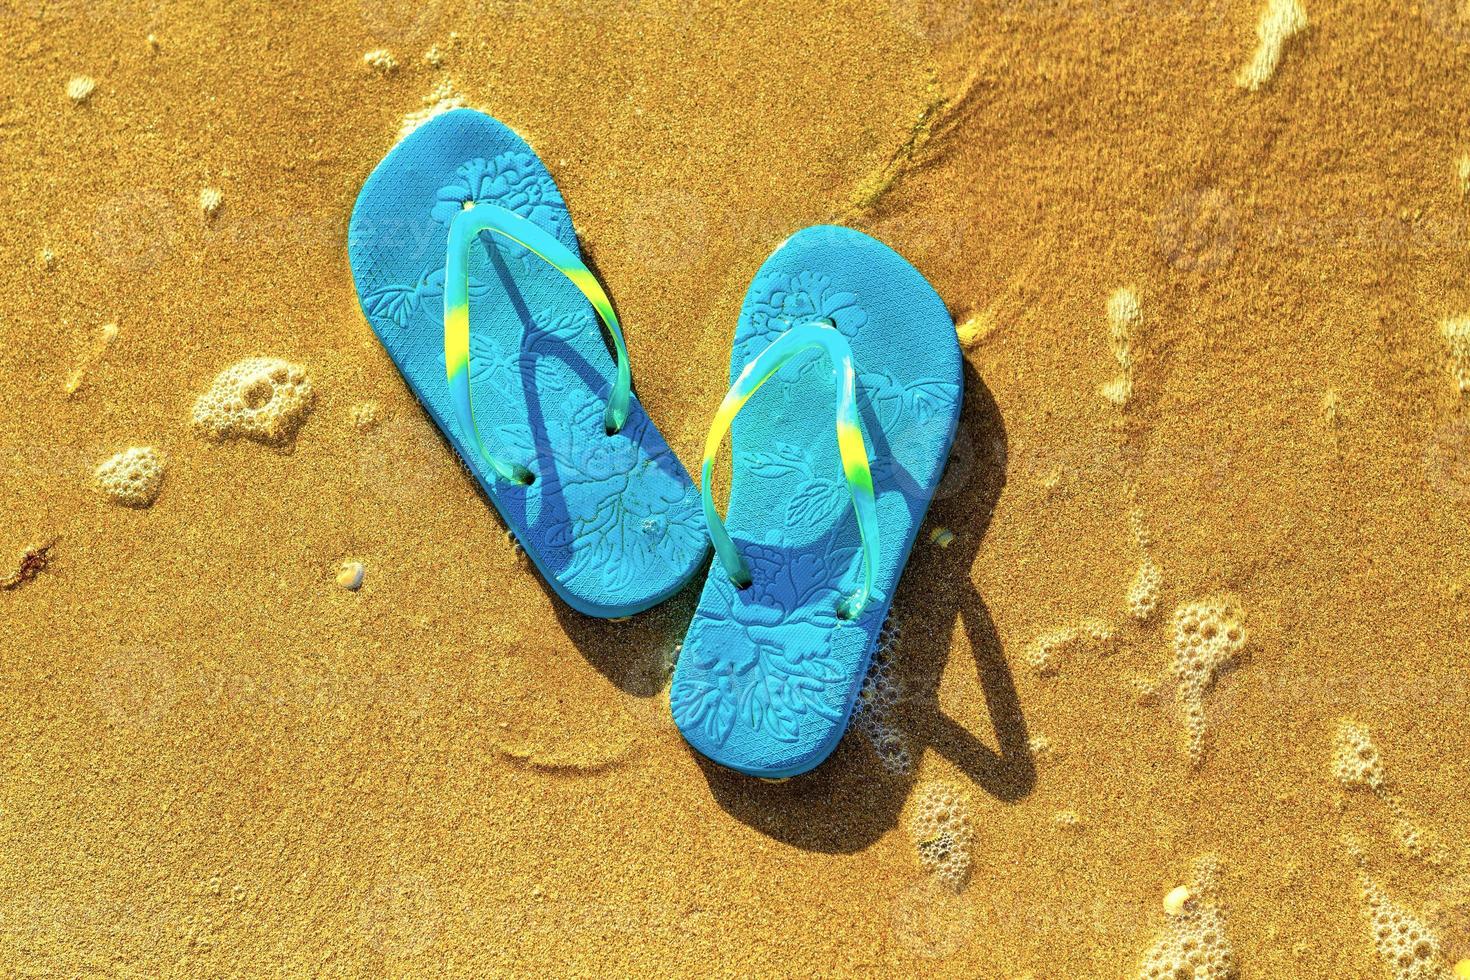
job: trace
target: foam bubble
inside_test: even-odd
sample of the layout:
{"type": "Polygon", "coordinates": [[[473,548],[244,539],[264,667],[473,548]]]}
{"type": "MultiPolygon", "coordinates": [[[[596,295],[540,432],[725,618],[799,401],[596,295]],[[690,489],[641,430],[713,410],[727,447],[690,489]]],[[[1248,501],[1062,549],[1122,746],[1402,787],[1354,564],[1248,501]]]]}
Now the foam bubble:
{"type": "Polygon", "coordinates": [[[1339,725],[1334,742],[1334,750],[1332,764],[1334,775],[1345,788],[1367,788],[1377,792],[1384,789],[1385,777],[1380,753],[1367,728],[1356,722],[1344,719],[1339,725]]]}
{"type": "Polygon", "coordinates": [[[1204,708],[1204,699],[1219,672],[1232,663],[1243,650],[1247,641],[1241,610],[1230,600],[1214,598],[1184,604],[1176,609],[1174,620],[1174,671],[1185,721],[1188,753],[1195,765],[1203,761],[1206,723],[1204,708]]]}
{"type": "Polygon", "coordinates": [[[921,868],[958,891],[964,886],[970,872],[973,837],[969,795],[961,788],[948,782],[935,781],[922,784],[916,793],[909,827],[921,868]]]}
{"type": "Polygon", "coordinates": [[[165,465],[164,456],[151,447],[132,447],[105,460],[94,470],[94,479],[97,489],[114,502],[129,507],[144,508],[150,506],[156,499],[161,488],[165,465]]]}
{"type": "Polygon", "coordinates": [[[1393,830],[1395,841],[1402,852],[1411,857],[1430,864],[1440,864],[1444,858],[1444,848],[1438,837],[1432,830],[1419,824],[1407,813],[1400,813],[1393,818],[1393,830]]]}
{"type": "Polygon", "coordinates": [[[1158,607],[1162,585],[1162,575],[1158,566],[1146,555],[1140,565],[1129,588],[1126,598],[1129,614],[1138,621],[1147,621],[1158,607]]]}
{"type": "Polygon", "coordinates": [[[379,402],[369,400],[353,405],[350,410],[350,419],[354,429],[360,432],[367,432],[376,428],[389,418],[391,414],[379,402]]]}
{"type": "Polygon", "coordinates": [[[419,127],[441,114],[467,105],[463,96],[459,94],[448,80],[444,80],[437,87],[424,97],[420,108],[402,117],[397,138],[400,141],[419,127]]]}
{"type": "Polygon", "coordinates": [[[1257,91],[1271,79],[1277,69],[1288,41],[1304,30],[1308,26],[1307,14],[1299,0],[1268,0],[1260,13],[1256,31],[1258,42],[1250,63],[1241,70],[1236,79],[1237,85],[1249,91],[1257,91]]]}
{"type": "Polygon", "coordinates": [[[1107,319],[1109,327],[1109,341],[1112,352],[1120,370],[1119,377],[1101,387],[1102,397],[1120,408],[1131,398],[1133,390],[1133,363],[1131,344],[1137,328],[1142,322],[1142,309],[1136,293],[1130,286],[1114,290],[1107,302],[1107,319]]]}
{"type": "Polygon", "coordinates": [[[1237,966],[1233,949],[1227,938],[1225,916],[1218,902],[1219,861],[1213,854],[1196,859],[1184,901],[1168,903],[1164,928],[1144,955],[1137,976],[1139,980],[1223,980],[1235,976],[1237,966]]]}
{"type": "Polygon", "coordinates": [[[1350,720],[1343,720],[1339,725],[1334,741],[1332,765],[1333,773],[1345,789],[1369,789],[1380,798],[1389,811],[1394,842],[1405,855],[1430,864],[1442,864],[1449,854],[1436,833],[1421,824],[1413,812],[1390,787],[1380,751],[1365,726],[1350,720]]]}
{"type": "Polygon", "coordinates": [[[1054,747],[1051,741],[1046,735],[1038,733],[1031,736],[1028,740],[1028,750],[1035,759],[1040,760],[1050,759],[1054,753],[1054,747]]]}
{"type": "Polygon", "coordinates": [[[1373,935],[1374,945],[1380,960],[1395,980],[1445,980],[1449,975],[1449,969],[1443,958],[1442,944],[1437,934],[1424,919],[1388,895],[1379,883],[1364,871],[1361,875],[1360,898],[1373,935]]]}
{"type": "Polygon", "coordinates": [[[1430,864],[1442,864],[1447,856],[1446,848],[1433,830],[1421,824],[1412,810],[1393,793],[1385,791],[1380,793],[1392,817],[1392,829],[1395,842],[1401,852],[1408,856],[1430,864]]]}
{"type": "Polygon", "coordinates": [[[208,437],[217,440],[240,437],[277,445],[290,443],[314,404],[315,396],[310,379],[303,367],[277,358],[251,357],[238,362],[219,374],[209,389],[196,400],[192,415],[194,426],[208,437]]]}
{"type": "Polygon", "coordinates": [[[363,58],[363,63],[369,70],[382,74],[388,74],[398,69],[398,62],[394,55],[387,49],[375,49],[364,53],[363,58]]]}
{"type": "Polygon", "coordinates": [[[1098,618],[1089,618],[1077,624],[1061,627],[1040,635],[1023,653],[1024,660],[1039,674],[1044,675],[1055,673],[1060,657],[1070,651],[1091,646],[1105,653],[1110,650],[1113,639],[1112,627],[1098,618]]]}
{"type": "Polygon", "coordinates": [[[862,733],[869,742],[885,769],[897,775],[906,775],[912,772],[913,760],[905,739],[893,716],[903,693],[896,671],[896,649],[899,637],[898,623],[890,618],[881,628],[877,647],[851,716],[850,725],[862,733]]]}
{"type": "Polygon", "coordinates": [[[1126,684],[1133,696],[1135,703],[1141,706],[1155,705],[1159,699],[1159,679],[1155,676],[1140,674],[1135,674],[1128,677],[1126,684]]]}
{"type": "MultiPolygon", "coordinates": [[[[1134,505],[1129,508],[1128,516],[1130,537],[1136,547],[1146,552],[1153,545],[1153,537],[1146,520],[1146,516],[1141,506],[1134,505]]],[[[1128,491],[1130,496],[1137,491],[1131,486],[1128,491]]]]}

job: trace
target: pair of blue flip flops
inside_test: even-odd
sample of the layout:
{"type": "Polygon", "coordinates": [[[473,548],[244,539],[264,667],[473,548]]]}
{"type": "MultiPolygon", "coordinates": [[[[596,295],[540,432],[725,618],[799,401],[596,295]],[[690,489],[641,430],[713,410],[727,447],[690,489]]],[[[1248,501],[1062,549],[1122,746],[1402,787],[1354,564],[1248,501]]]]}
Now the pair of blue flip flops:
{"type": "Polygon", "coordinates": [[[617,618],[643,611],[677,592],[703,566],[712,541],[717,553],[676,666],[670,694],[674,720],[690,745],[712,761],[755,776],[777,779],[807,771],[829,756],[845,729],[913,542],[947,459],[962,401],[962,364],[953,322],[931,285],[897,253],[861,232],[834,226],[809,227],[792,236],[765,261],[745,297],[733,341],[730,391],[716,412],[698,488],[637,401],[617,313],[583,261],[569,212],[548,170],[519,135],[483,113],[461,108],[438,116],[411,133],[374,170],[359,193],[349,228],[349,255],[363,312],[402,374],[557,595],[585,615],[617,618]],[[722,520],[712,499],[713,462],[728,429],[734,453],[728,512],[722,520]]]}

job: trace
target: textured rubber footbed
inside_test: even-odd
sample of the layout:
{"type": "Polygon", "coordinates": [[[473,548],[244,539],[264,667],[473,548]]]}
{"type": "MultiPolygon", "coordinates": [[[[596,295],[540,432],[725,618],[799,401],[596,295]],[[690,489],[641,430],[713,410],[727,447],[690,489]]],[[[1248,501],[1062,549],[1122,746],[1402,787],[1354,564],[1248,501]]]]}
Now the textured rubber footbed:
{"type": "Polygon", "coordinates": [[[879,522],[880,558],[873,597],[857,620],[838,619],[838,603],[861,582],[860,538],[836,445],[834,370],[819,350],[792,360],[756,393],[736,418],[731,435],[732,473],[727,528],[754,576],[750,588],[738,590],[718,563],[712,566],[678,662],[670,694],[674,719],[691,746],[715,762],[754,775],[775,778],[806,772],[827,757],[843,735],[898,580],[948,456],[962,402],[962,364],[954,324],[941,300],[920,273],[888,246],[851,229],[820,225],[791,237],[763,264],[746,296],[732,347],[731,378],[790,325],[826,318],[850,341],[857,373],[859,411],[872,464],[879,522]]]}
{"type": "Polygon", "coordinates": [[[622,616],[644,610],[675,592],[699,568],[707,549],[698,490],[634,396],[626,426],[614,436],[604,431],[604,414],[616,367],[593,308],[568,279],[517,244],[485,234],[470,261],[471,390],[474,412],[488,452],[531,468],[537,479],[528,487],[502,481],[478,455],[455,418],[445,374],[443,304],[445,260],[449,222],[469,201],[496,204],[534,222],[580,255],[570,215],[550,174],[524,141],[499,121],[465,108],[436,117],[405,138],[375,169],[360,192],[349,227],[349,254],[361,306],[372,328],[431,417],[469,467],[515,536],[557,594],[575,608],[596,616],[622,616]]]}

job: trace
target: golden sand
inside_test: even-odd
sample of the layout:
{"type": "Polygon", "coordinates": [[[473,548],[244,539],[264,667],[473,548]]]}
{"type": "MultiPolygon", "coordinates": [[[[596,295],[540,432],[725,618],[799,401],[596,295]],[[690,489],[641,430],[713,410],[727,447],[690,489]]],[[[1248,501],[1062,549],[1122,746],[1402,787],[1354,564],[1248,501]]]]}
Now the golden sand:
{"type": "Polygon", "coordinates": [[[427,0],[174,4],[60,2],[0,5],[0,459],[0,623],[0,974],[106,976],[910,973],[993,978],[1147,977],[1183,944],[1208,935],[1206,974],[1267,978],[1438,976],[1470,956],[1466,631],[1470,628],[1470,432],[1459,327],[1470,303],[1464,92],[1470,89],[1470,22],[1461,3],[910,0],[712,5],[662,0],[496,0],[459,10],[427,0]],[[868,720],[815,774],[771,785],[702,765],[669,722],[666,684],[693,595],[623,623],[592,622],[555,603],[421,412],[360,315],[345,253],[346,222],[360,183],[403,131],[453,105],[480,106],[525,134],[556,175],[588,252],[620,308],[643,402],[687,465],[725,388],[728,344],[745,286],[771,248],[804,224],[839,219],[885,239],[920,266],[964,327],[968,394],[955,454],[929,521],[955,535],[944,548],[922,535],[896,599],[897,635],[868,720]],[[94,469],[124,447],[152,447],[169,465],[152,506],[116,507],[93,487],[94,469]],[[1227,596],[1248,630],[1242,649],[1179,658],[1178,610],[1227,596]],[[286,363],[293,414],[265,418],[249,384],[195,409],[221,373],[254,358],[286,363]],[[1378,790],[1344,787],[1334,757],[1344,719],[1362,728],[1384,761],[1378,790]],[[1110,641],[1073,644],[1044,675],[1023,666],[1028,646],[1058,629],[1110,641]],[[1109,298],[1126,284],[1141,312],[1108,325],[1109,298]],[[356,591],[335,584],[345,560],[367,569],[356,591]],[[1166,912],[1160,900],[1184,882],[1195,897],[1166,912]],[[1186,725],[1205,721],[1196,759],[1186,725]]]}

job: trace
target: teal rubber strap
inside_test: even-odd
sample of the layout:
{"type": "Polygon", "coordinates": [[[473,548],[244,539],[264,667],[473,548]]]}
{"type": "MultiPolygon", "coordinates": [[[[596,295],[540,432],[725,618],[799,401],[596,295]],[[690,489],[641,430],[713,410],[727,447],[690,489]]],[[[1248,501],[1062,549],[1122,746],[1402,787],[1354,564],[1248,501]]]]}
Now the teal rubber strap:
{"type": "Polygon", "coordinates": [[[713,463],[736,415],[761,386],[795,356],[817,347],[826,353],[837,373],[836,426],[837,445],[860,533],[864,570],[861,588],[842,602],[838,614],[846,619],[857,619],[870,598],[878,559],[879,541],[874,486],[856,405],[856,379],[850,345],[830,322],[814,322],[791,327],[746,365],[720,405],[706,440],[701,472],[701,489],[707,526],[717,556],[732,581],[740,588],[748,587],[752,580],[748,565],[735,546],[717,510],[712,493],[713,463]]]}
{"type": "Polygon", "coordinates": [[[590,302],[613,342],[616,356],[616,375],[603,421],[609,434],[619,431],[626,422],[630,403],[631,373],[624,337],[610,300],[595,276],[574,253],[543,228],[509,210],[487,203],[474,203],[456,215],[450,223],[444,287],[444,337],[446,374],[453,404],[462,428],[468,433],[481,457],[503,478],[522,485],[534,481],[534,475],[527,467],[499,459],[485,449],[475,418],[470,392],[469,297],[468,267],[471,251],[482,232],[492,232],[519,244],[567,277],[590,302]]]}

